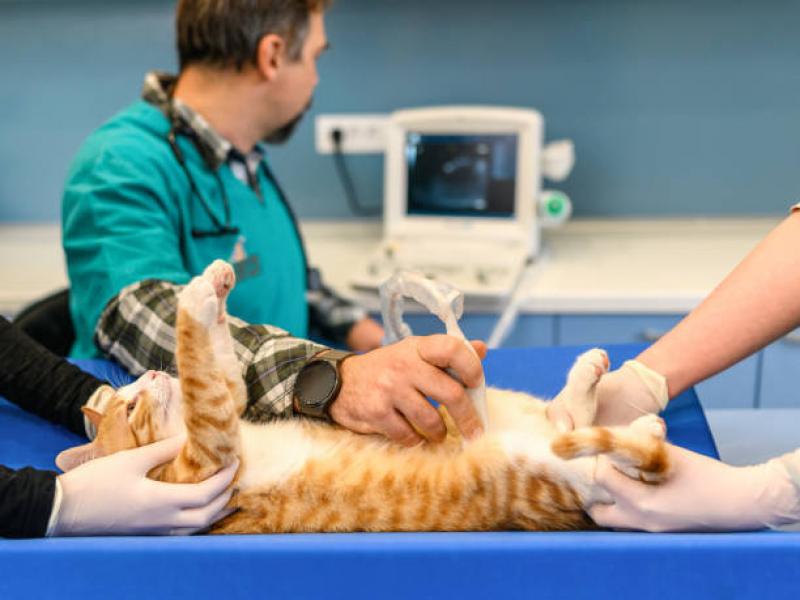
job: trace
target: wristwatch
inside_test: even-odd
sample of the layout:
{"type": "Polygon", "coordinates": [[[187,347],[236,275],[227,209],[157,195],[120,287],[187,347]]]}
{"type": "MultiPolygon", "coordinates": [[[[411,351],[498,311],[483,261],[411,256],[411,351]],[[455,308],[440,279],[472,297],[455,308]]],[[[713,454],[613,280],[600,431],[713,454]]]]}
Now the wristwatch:
{"type": "Polygon", "coordinates": [[[314,355],[298,374],[295,382],[293,398],[293,404],[295,412],[309,417],[331,421],[329,410],[330,406],[336,398],[341,387],[341,364],[353,354],[349,352],[334,350],[326,350],[314,355]]]}

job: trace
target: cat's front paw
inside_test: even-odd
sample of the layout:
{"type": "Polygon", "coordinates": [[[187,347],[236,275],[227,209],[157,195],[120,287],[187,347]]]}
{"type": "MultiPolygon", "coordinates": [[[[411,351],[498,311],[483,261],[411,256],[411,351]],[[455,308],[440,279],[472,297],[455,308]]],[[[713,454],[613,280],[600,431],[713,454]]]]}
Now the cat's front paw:
{"type": "Polygon", "coordinates": [[[234,269],[230,264],[222,260],[217,259],[210,264],[204,271],[202,277],[208,281],[213,287],[218,298],[224,301],[234,286],[236,281],[234,269]]]}
{"type": "Polygon", "coordinates": [[[178,299],[178,307],[179,311],[184,311],[191,317],[207,328],[217,321],[220,302],[218,298],[214,286],[204,277],[195,277],[190,282],[181,292],[178,299]]]}

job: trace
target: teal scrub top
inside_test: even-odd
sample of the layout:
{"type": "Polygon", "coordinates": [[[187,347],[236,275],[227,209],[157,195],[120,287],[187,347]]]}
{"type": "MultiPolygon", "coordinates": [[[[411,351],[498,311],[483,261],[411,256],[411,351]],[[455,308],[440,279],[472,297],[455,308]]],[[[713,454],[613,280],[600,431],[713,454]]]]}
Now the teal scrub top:
{"type": "MultiPolygon", "coordinates": [[[[228,197],[231,216],[230,225],[239,228],[241,233],[200,238],[191,236],[192,229],[211,230],[216,229],[166,140],[170,123],[160,110],[144,101],[138,101],[111,119],[85,141],[69,171],[62,204],[63,241],[71,285],[70,308],[77,336],[71,355],[78,357],[100,356],[92,338],[99,316],[106,304],[126,286],[149,278],[184,284],[217,258],[232,261],[245,258],[242,264],[251,275],[239,279],[227,303],[229,313],[248,322],[273,324],[298,337],[307,337],[308,319],[305,267],[301,243],[290,216],[273,183],[260,168],[258,175],[263,199],[236,178],[226,163],[217,172],[228,197]],[[260,265],[256,274],[252,267],[256,261],[260,265]]],[[[222,190],[192,141],[183,135],[176,138],[196,186],[221,224],[226,222],[222,190]]]]}

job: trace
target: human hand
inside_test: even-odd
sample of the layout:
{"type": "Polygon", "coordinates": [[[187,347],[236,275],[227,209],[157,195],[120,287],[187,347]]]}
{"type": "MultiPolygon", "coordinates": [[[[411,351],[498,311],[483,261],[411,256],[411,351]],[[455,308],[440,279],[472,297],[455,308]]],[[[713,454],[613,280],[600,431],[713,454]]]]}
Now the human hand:
{"type": "MultiPolygon", "coordinates": [[[[439,412],[427,401],[426,396],[446,406],[456,425],[466,438],[474,438],[482,432],[479,418],[464,388],[478,386],[483,373],[480,361],[460,339],[446,335],[433,335],[422,337],[413,336],[365,354],[350,357],[342,363],[342,388],[330,408],[330,416],[337,423],[358,433],[380,433],[403,445],[414,445],[426,438],[433,441],[442,441],[446,435],[446,427],[439,412]],[[457,379],[443,370],[451,369],[457,379]]],[[[486,344],[473,340],[472,345],[481,359],[486,356],[486,344]]]]}
{"type": "Polygon", "coordinates": [[[347,335],[346,340],[347,347],[355,352],[366,352],[381,347],[384,335],[384,329],[376,320],[366,317],[354,323],[347,335]]]}
{"type": "MultiPolygon", "coordinates": [[[[597,411],[592,425],[627,425],[644,414],[661,412],[669,401],[666,380],[663,376],[637,361],[629,359],[618,369],[603,375],[596,385],[596,395],[597,411]]],[[[548,419],[561,431],[570,431],[576,426],[584,426],[590,424],[577,422],[578,415],[571,415],[568,404],[563,396],[559,396],[548,405],[547,412],[548,419]]]]}
{"type": "Polygon", "coordinates": [[[779,526],[800,521],[800,497],[784,463],[776,459],[756,466],[736,467],[669,444],[667,448],[672,472],[666,481],[656,486],[634,480],[619,472],[606,457],[599,457],[595,475],[596,484],[611,497],[611,504],[594,504],[587,512],[598,525],[618,529],[635,529],[655,532],[676,531],[736,531],[753,530],[779,526]]]}
{"type": "Polygon", "coordinates": [[[173,437],[153,444],[116,453],[87,462],[59,476],[58,481],[61,491],[60,505],[56,502],[54,523],[48,532],[49,536],[117,535],[187,535],[204,529],[233,511],[226,506],[233,491],[228,488],[238,468],[238,463],[232,464],[203,482],[191,484],[164,483],[148,479],[147,474],[150,470],[169,461],[177,455],[184,443],[183,437],[173,437]]]}

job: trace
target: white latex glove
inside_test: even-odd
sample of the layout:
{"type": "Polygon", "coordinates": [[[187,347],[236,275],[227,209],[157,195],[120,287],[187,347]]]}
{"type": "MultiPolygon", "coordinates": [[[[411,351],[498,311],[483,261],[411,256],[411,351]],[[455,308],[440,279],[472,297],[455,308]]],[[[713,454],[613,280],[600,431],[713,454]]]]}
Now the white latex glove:
{"type": "Polygon", "coordinates": [[[791,476],[787,461],[800,465],[800,455],[791,455],[759,465],[746,467],[734,467],[696,453],[674,446],[667,446],[672,469],[669,479],[660,485],[650,485],[632,479],[621,473],[604,457],[599,458],[595,475],[596,483],[611,496],[614,504],[595,504],[587,511],[600,526],[618,529],[633,529],[657,532],[674,531],[741,531],[777,527],[800,521],[800,489],[791,476]]]}
{"type": "Polygon", "coordinates": [[[152,469],[169,461],[177,455],[184,442],[183,437],[174,437],[153,444],[95,459],[58,476],[56,497],[47,536],[124,535],[186,535],[202,530],[231,512],[226,506],[233,490],[228,489],[238,467],[238,463],[229,466],[203,482],[192,484],[182,484],[158,482],[147,478],[146,474],[152,469]]]}
{"type": "Polygon", "coordinates": [[[618,369],[602,376],[596,387],[597,410],[593,420],[587,421],[587,416],[576,411],[583,403],[575,407],[571,406],[566,395],[561,394],[552,401],[548,407],[547,414],[550,421],[561,431],[569,431],[576,427],[592,425],[627,425],[637,418],[645,414],[662,412],[669,401],[666,381],[664,377],[638,361],[628,360],[618,369]]]}

